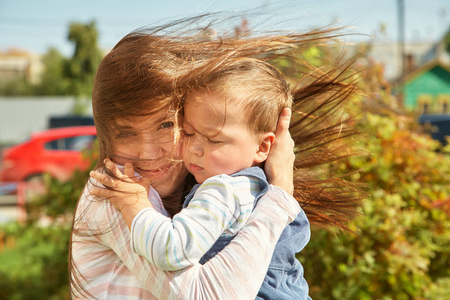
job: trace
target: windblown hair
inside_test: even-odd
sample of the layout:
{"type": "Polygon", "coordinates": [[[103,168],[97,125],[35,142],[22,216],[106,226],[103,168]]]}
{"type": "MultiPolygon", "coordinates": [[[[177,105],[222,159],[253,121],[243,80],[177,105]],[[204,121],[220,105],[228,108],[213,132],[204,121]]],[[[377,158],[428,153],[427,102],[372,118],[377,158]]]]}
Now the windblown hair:
{"type": "MultiPolygon", "coordinates": [[[[265,37],[258,42],[252,39],[254,49],[250,49],[247,44],[241,45],[242,40],[222,39],[215,49],[220,49],[221,45],[226,45],[223,53],[214,53],[207,60],[202,54],[203,62],[180,80],[189,92],[207,92],[216,93],[231,104],[239,106],[245,114],[244,120],[251,132],[257,133],[275,131],[279,116],[283,108],[288,107],[293,109],[290,132],[295,144],[294,195],[307,215],[311,223],[325,227],[336,227],[348,230],[347,224],[355,215],[362,196],[358,185],[345,180],[354,170],[348,170],[348,174],[335,174],[330,171],[329,164],[356,154],[356,150],[351,147],[351,137],[357,133],[354,127],[350,126],[354,120],[347,110],[345,104],[357,91],[356,87],[352,82],[352,75],[347,75],[351,60],[341,65],[329,66],[328,70],[312,69],[311,72],[302,74],[293,87],[288,84],[287,79],[280,70],[265,61],[281,57],[277,52],[282,51],[282,57],[289,57],[289,52],[312,41],[299,41],[304,35],[285,37],[284,43],[265,37]],[[231,50],[227,49],[234,41],[237,47],[231,50]],[[277,46],[277,51],[271,50],[277,46]]],[[[294,60],[305,69],[309,67],[308,63],[298,60],[294,60]]]]}
{"type": "MultiPolygon", "coordinates": [[[[294,195],[312,223],[322,226],[333,226],[346,229],[348,221],[355,215],[361,196],[357,187],[346,181],[342,175],[328,172],[328,164],[353,154],[346,140],[356,133],[350,125],[352,118],[345,115],[344,104],[357,91],[346,76],[347,64],[331,66],[328,71],[313,70],[309,73],[304,73],[293,87],[288,84],[283,73],[267,62],[275,59],[290,57],[291,52],[333,39],[334,30],[314,31],[302,34],[274,35],[239,38],[226,36],[219,38],[206,35],[210,27],[177,35],[175,29],[193,21],[189,19],[153,29],[141,29],[127,35],[104,57],[97,71],[92,94],[93,109],[100,150],[97,168],[103,168],[103,159],[115,156],[112,150],[113,134],[119,119],[132,119],[137,116],[153,116],[163,113],[179,115],[185,94],[200,88],[212,90],[242,99],[243,109],[249,114],[248,125],[251,130],[274,131],[281,109],[292,106],[293,114],[290,131],[296,145],[295,150],[294,195]]],[[[78,277],[71,277],[72,286],[81,294],[86,294],[78,277]]],[[[70,255],[69,270],[77,272],[70,255]]],[[[74,219],[73,234],[82,234],[75,229],[78,220],[74,219]]],[[[300,64],[307,66],[303,61],[295,60],[300,64]]]]}
{"type": "Polygon", "coordinates": [[[175,111],[176,101],[174,94],[174,84],[176,80],[176,76],[182,73],[183,60],[179,58],[176,52],[171,51],[172,47],[170,41],[160,37],[137,32],[125,36],[104,58],[99,66],[94,82],[92,97],[93,113],[99,142],[100,152],[97,168],[103,167],[103,160],[114,155],[112,151],[113,132],[117,125],[117,121],[121,119],[132,119],[137,116],[146,116],[150,117],[163,113],[171,114],[175,111]]]}

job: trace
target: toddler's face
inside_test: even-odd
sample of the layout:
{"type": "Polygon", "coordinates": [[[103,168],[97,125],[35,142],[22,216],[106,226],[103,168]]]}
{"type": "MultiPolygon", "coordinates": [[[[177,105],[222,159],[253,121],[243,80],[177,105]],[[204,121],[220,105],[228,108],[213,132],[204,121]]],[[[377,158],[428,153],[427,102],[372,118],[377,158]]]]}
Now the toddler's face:
{"type": "Polygon", "coordinates": [[[193,174],[198,182],[201,183],[210,177],[221,174],[231,174],[259,163],[256,157],[259,147],[259,141],[257,136],[249,131],[245,123],[243,110],[232,102],[223,100],[213,93],[195,93],[187,96],[184,108],[184,121],[183,125],[185,134],[182,151],[183,160],[189,172],[193,174]]]}
{"type": "Polygon", "coordinates": [[[174,124],[173,120],[164,116],[163,118],[144,116],[139,116],[129,120],[124,119],[118,121],[118,130],[114,132],[113,145],[113,162],[124,165],[127,161],[133,163],[135,169],[141,176],[152,179],[152,185],[160,195],[165,196],[173,194],[177,189],[182,188],[187,172],[181,161],[180,154],[180,147],[174,143],[174,124]]]}

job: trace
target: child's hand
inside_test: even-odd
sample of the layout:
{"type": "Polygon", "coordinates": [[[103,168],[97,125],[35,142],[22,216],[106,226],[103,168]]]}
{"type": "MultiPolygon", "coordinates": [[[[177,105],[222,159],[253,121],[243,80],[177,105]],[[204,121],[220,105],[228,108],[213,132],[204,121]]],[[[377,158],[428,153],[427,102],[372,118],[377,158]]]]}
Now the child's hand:
{"type": "Polygon", "coordinates": [[[294,149],[294,142],[289,132],[289,127],[291,115],[291,111],[289,108],[285,108],[281,113],[275,134],[275,139],[268,157],[265,163],[264,169],[269,182],[273,185],[281,187],[287,192],[292,195],[293,193],[293,171],[295,156],[293,149],[294,149]]]}
{"type": "Polygon", "coordinates": [[[94,186],[91,191],[92,195],[108,199],[117,210],[121,211],[125,206],[143,204],[146,206],[152,206],[148,200],[148,193],[150,185],[149,179],[136,177],[132,163],[125,163],[124,168],[124,174],[122,174],[115,164],[109,159],[105,159],[105,166],[111,173],[114,177],[95,171],[91,171],[90,176],[95,179],[105,187],[94,186]]]}

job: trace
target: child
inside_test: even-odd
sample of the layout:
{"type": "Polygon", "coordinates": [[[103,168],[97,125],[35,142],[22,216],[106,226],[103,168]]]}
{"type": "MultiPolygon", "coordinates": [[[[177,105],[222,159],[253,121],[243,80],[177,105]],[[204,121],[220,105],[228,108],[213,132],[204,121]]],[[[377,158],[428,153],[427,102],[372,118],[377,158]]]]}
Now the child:
{"type": "MultiPolygon", "coordinates": [[[[172,220],[161,215],[151,208],[141,210],[134,219],[132,229],[132,245],[135,252],[143,256],[160,268],[167,270],[176,270],[185,268],[199,261],[203,264],[223,249],[246,222],[258,200],[267,190],[269,185],[261,167],[267,157],[275,137],[274,133],[278,118],[283,108],[292,106],[292,98],[289,87],[279,72],[267,63],[257,59],[243,58],[228,61],[209,73],[206,79],[197,79],[196,87],[187,94],[184,105],[184,117],[183,124],[185,135],[183,144],[182,157],[186,167],[200,185],[195,186],[187,197],[182,211],[174,216],[172,220]]],[[[302,210],[297,217],[284,231],[277,245],[266,277],[258,294],[258,298],[271,299],[308,299],[308,286],[303,276],[303,268],[295,256],[308,243],[310,236],[309,222],[302,210]]],[[[125,214],[125,210],[131,206],[123,206],[123,200],[115,200],[111,202],[125,214]]]]}

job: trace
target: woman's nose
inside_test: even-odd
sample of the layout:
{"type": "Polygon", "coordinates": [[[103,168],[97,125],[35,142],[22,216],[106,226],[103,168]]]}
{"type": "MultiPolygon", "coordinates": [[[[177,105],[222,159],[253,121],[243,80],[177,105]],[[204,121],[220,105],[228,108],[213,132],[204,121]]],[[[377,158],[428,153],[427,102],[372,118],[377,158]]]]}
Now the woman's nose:
{"type": "Polygon", "coordinates": [[[142,146],[139,152],[140,152],[140,158],[145,159],[158,159],[164,156],[165,152],[162,146],[157,143],[146,143],[146,144],[142,146]]]}

